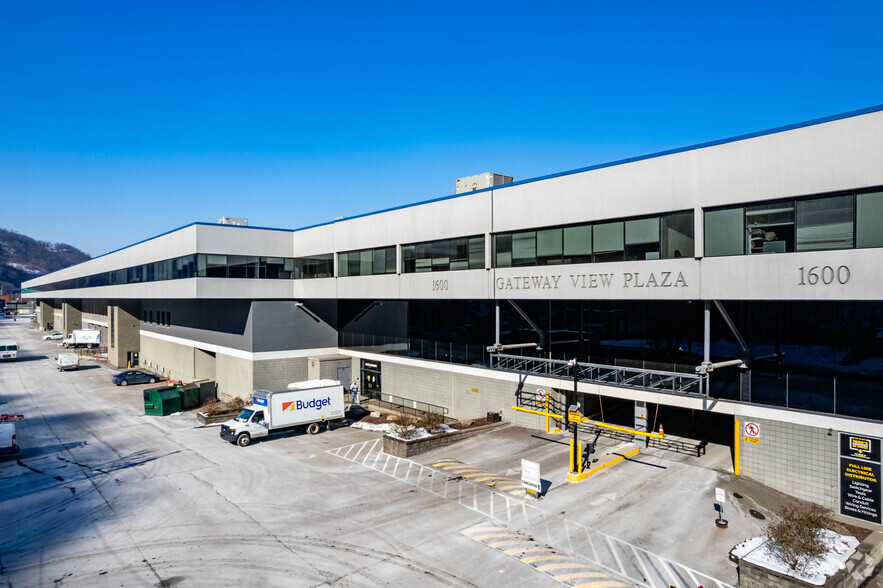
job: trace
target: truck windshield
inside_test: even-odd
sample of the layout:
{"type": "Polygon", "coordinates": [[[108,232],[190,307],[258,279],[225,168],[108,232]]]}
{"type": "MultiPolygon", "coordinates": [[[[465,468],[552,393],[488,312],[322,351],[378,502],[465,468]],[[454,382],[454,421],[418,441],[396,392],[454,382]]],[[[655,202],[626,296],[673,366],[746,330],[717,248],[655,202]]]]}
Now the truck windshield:
{"type": "Polygon", "coordinates": [[[250,419],[254,412],[253,410],[249,409],[243,409],[236,418],[236,420],[246,422],[250,419]]]}

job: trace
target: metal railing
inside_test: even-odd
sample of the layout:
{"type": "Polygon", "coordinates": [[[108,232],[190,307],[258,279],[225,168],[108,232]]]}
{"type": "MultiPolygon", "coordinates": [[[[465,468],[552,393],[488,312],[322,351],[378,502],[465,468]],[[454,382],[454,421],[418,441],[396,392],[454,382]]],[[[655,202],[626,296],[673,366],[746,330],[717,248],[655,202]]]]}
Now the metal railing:
{"type": "Polygon", "coordinates": [[[416,417],[419,417],[427,413],[434,413],[442,415],[445,423],[455,422],[458,420],[448,416],[448,408],[420,401],[387,394],[380,394],[367,396],[367,401],[382,408],[396,412],[416,417]]]}
{"type": "MultiPolygon", "coordinates": [[[[597,384],[684,396],[701,397],[707,395],[707,375],[690,373],[664,371],[639,368],[577,362],[577,381],[597,384]]],[[[567,361],[498,354],[491,354],[491,369],[558,378],[573,381],[572,368],[567,361]]]]}

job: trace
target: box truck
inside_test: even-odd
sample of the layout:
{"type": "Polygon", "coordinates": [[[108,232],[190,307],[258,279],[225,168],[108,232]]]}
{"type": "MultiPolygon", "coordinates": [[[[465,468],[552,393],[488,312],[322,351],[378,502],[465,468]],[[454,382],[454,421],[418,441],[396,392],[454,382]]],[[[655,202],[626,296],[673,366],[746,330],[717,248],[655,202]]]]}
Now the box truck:
{"type": "Polygon", "coordinates": [[[100,330],[94,329],[86,329],[78,330],[74,329],[63,342],[63,348],[74,347],[87,347],[89,348],[98,347],[100,343],[100,330]]]}
{"type": "Polygon", "coordinates": [[[72,370],[79,369],[79,356],[75,353],[61,353],[56,357],[56,361],[59,371],[72,370]]]}
{"type": "Polygon", "coordinates": [[[236,418],[221,424],[221,439],[246,447],[253,439],[267,436],[271,431],[304,426],[309,434],[318,434],[321,424],[328,428],[331,422],[340,421],[344,419],[344,390],[340,382],[335,380],[313,380],[304,382],[290,384],[286,390],[275,391],[263,390],[254,390],[252,398],[253,404],[244,408],[236,418]]]}

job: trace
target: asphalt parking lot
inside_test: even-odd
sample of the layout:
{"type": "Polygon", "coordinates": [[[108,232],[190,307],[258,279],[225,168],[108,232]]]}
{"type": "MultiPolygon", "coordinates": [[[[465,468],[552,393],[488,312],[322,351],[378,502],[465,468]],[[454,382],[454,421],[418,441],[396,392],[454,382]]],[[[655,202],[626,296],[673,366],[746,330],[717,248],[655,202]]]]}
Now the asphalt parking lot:
{"type": "MultiPolygon", "coordinates": [[[[0,462],[0,582],[13,587],[57,585],[90,586],[304,585],[366,586],[419,584],[435,586],[573,586],[592,581],[599,585],[708,586],[737,585],[737,572],[726,554],[737,542],[762,533],[766,523],[749,513],[749,509],[769,516],[788,498],[730,474],[729,447],[709,446],[702,457],[651,448],[580,483],[566,483],[568,438],[509,426],[406,461],[381,453],[381,434],[344,426],[314,436],[287,432],[243,449],[221,441],[218,427],[201,427],[191,411],[167,417],[143,416],[142,384],[119,388],[110,383],[115,369],[87,360],[80,371],[57,372],[52,359],[59,348],[27,324],[2,322],[0,335],[19,340],[20,360],[0,365],[0,412],[26,415],[17,425],[22,454],[0,462]],[[437,466],[452,461],[518,480],[522,457],[539,463],[546,488],[541,500],[515,496],[437,466]],[[715,526],[714,488],[727,490],[726,530],[715,526]]],[[[619,440],[600,438],[598,455],[621,449],[619,440]]]]}

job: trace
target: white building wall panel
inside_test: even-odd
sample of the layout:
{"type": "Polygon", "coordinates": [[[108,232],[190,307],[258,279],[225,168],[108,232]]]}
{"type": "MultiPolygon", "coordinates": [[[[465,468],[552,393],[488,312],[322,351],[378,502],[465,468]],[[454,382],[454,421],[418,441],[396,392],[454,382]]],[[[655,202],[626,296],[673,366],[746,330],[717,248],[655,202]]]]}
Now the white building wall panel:
{"type": "Polygon", "coordinates": [[[807,252],[779,254],[760,254],[713,258],[706,258],[701,261],[701,290],[703,298],[719,300],[879,300],[881,296],[881,279],[883,263],[883,249],[869,249],[807,252]]]}
{"type": "Polygon", "coordinates": [[[458,197],[345,220],[328,225],[297,231],[293,235],[295,256],[313,255],[420,242],[453,237],[480,235],[488,231],[491,224],[491,196],[489,192],[458,197]]]}

